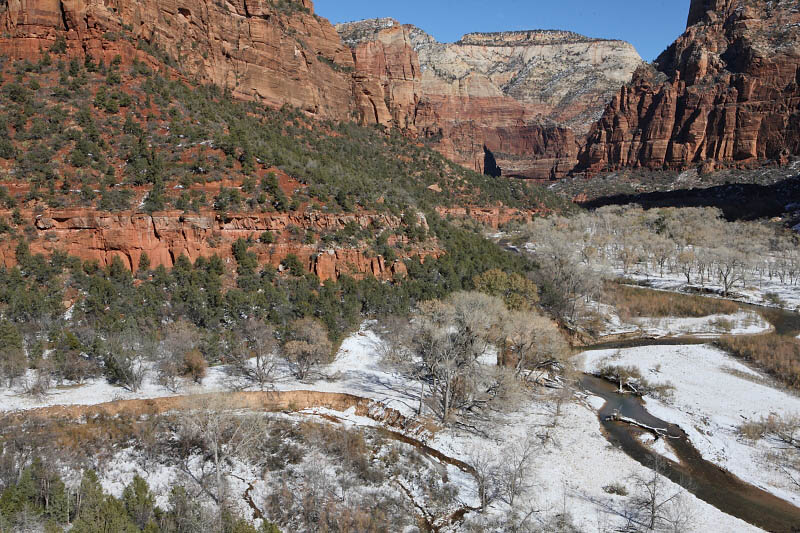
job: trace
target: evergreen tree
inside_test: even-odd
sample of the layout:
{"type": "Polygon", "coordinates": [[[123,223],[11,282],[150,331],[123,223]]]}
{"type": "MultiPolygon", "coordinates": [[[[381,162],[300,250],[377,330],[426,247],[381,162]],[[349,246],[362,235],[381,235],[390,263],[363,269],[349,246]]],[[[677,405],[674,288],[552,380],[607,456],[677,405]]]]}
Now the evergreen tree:
{"type": "Polygon", "coordinates": [[[24,350],[22,337],[16,326],[7,320],[2,320],[0,323],[0,377],[6,379],[10,387],[14,381],[25,373],[28,363],[24,350]]]}
{"type": "Polygon", "coordinates": [[[144,530],[151,521],[155,515],[155,498],[150,491],[147,482],[137,474],[129,485],[124,490],[122,496],[123,503],[128,514],[140,529],[144,530]]]}

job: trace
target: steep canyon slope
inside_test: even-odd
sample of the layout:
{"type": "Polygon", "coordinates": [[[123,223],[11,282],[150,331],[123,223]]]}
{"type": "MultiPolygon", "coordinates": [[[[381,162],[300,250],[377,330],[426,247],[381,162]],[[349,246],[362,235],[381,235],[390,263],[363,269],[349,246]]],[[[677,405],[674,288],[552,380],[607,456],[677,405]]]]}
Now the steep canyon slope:
{"type": "Polygon", "coordinates": [[[397,128],[427,142],[450,160],[487,174],[552,179],[575,173],[593,174],[625,168],[674,169],[743,166],[769,159],[781,161],[800,151],[800,88],[800,17],[796,1],[692,0],[685,33],[650,66],[645,66],[629,43],[596,39],[562,31],[541,31],[467,34],[457,43],[440,43],[417,28],[387,18],[333,26],[315,13],[311,0],[233,0],[229,2],[172,0],[0,0],[0,54],[16,59],[34,59],[62,38],[70,55],[88,54],[107,63],[118,55],[127,63],[158,51],[174,70],[230,89],[232,96],[278,107],[288,103],[319,119],[351,120],[397,128]]]}
{"type": "Polygon", "coordinates": [[[132,2],[0,2],[0,226],[0,268],[18,265],[31,254],[68,255],[106,267],[116,262],[133,271],[175,266],[182,255],[192,262],[215,255],[231,266],[243,257],[245,245],[259,264],[314,273],[321,282],[345,275],[386,279],[405,276],[408,262],[437,258],[452,251],[442,240],[454,238],[439,217],[472,218],[493,226],[564,205],[561,200],[530,183],[499,180],[460,167],[419,142],[395,131],[386,133],[345,120],[357,115],[353,56],[329,23],[312,15],[309,4],[278,2],[228,4],[132,2]],[[299,65],[280,58],[287,46],[306,56],[299,65]],[[339,98],[331,87],[344,87],[339,98]]]}
{"type": "Polygon", "coordinates": [[[0,54],[15,58],[37,59],[41,49],[49,49],[59,37],[65,38],[68,49],[74,56],[85,53],[108,62],[117,54],[128,60],[136,55],[136,48],[157,47],[176,63],[177,68],[207,82],[230,88],[234,97],[258,100],[277,107],[288,104],[324,118],[347,119],[353,114],[351,78],[346,72],[354,67],[349,49],[343,45],[328,21],[314,15],[311,0],[301,0],[275,3],[268,0],[233,0],[229,2],[169,0],[0,0],[0,54]],[[134,42],[121,38],[121,30],[133,36],[134,42]]]}
{"type": "Polygon", "coordinates": [[[364,91],[358,95],[361,120],[400,128],[432,141],[436,149],[452,160],[481,172],[542,179],[562,177],[576,165],[581,137],[599,117],[604,105],[642,62],[632,45],[624,42],[588,38],[574,33],[558,31],[538,31],[468,34],[455,43],[440,43],[418,28],[389,19],[375,19],[338,25],[337,29],[346,43],[353,48],[357,81],[364,91]]]}
{"type": "Polygon", "coordinates": [[[108,62],[118,54],[126,61],[143,57],[142,49],[159,49],[176,69],[203,81],[230,88],[233,97],[260,101],[276,107],[288,104],[319,118],[339,120],[359,119],[362,123],[398,127],[412,135],[430,139],[436,149],[450,159],[477,171],[536,178],[561,177],[576,165],[582,136],[620,85],[628,81],[641,60],[629,43],[591,39],[567,32],[520,32],[465,35],[459,43],[441,44],[419,29],[384,19],[338,26],[346,44],[327,20],[314,14],[311,0],[236,0],[229,2],[170,0],[166,1],[92,0],[0,0],[0,54],[17,59],[34,59],[61,37],[72,55],[86,54],[108,62]],[[133,39],[119,38],[124,33],[133,39]]]}

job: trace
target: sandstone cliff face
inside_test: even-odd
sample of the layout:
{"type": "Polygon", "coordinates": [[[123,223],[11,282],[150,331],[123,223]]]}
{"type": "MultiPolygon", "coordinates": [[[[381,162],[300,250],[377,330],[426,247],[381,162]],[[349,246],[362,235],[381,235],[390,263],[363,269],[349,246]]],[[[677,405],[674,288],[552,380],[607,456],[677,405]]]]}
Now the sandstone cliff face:
{"type": "Polygon", "coordinates": [[[42,49],[49,49],[59,36],[65,37],[71,54],[88,53],[107,62],[118,53],[126,60],[146,54],[136,51],[137,38],[163,50],[178,63],[179,70],[208,82],[231,88],[235,97],[262,101],[274,106],[289,104],[325,118],[349,119],[354,111],[351,69],[354,65],[350,50],[344,46],[330,23],[314,14],[311,0],[295,0],[283,3],[280,10],[268,0],[136,0],[0,0],[0,53],[16,58],[38,58],[42,49]],[[124,36],[132,36],[134,42],[128,42],[124,36]]]}
{"type": "Polygon", "coordinates": [[[641,60],[631,45],[623,42],[597,40],[566,32],[537,31],[466,35],[458,43],[442,44],[414,26],[401,25],[390,18],[337,25],[344,42],[353,48],[357,77],[368,90],[359,94],[359,108],[362,121],[399,127],[433,141],[438,150],[450,159],[481,172],[493,170],[504,175],[547,179],[565,175],[577,162],[579,144],[575,132],[580,136],[599,117],[604,105],[621,84],[628,82],[641,60]]]}
{"type": "MultiPolygon", "coordinates": [[[[275,244],[255,244],[251,250],[257,254],[260,263],[278,267],[289,254],[295,254],[308,271],[316,274],[322,280],[337,279],[343,274],[358,276],[368,275],[387,280],[406,274],[406,266],[400,261],[386,262],[381,256],[369,256],[361,250],[350,248],[330,248],[295,243],[280,237],[291,225],[316,232],[337,231],[352,222],[362,227],[398,228],[402,222],[397,217],[380,214],[327,214],[315,213],[293,214],[232,214],[223,216],[215,213],[185,214],[181,212],[164,212],[151,215],[140,213],[106,213],[87,210],[53,210],[34,219],[38,235],[30,244],[31,252],[48,255],[57,249],[83,260],[95,260],[102,266],[109,265],[117,257],[135,273],[142,255],[146,252],[153,268],[162,265],[170,269],[181,254],[192,260],[216,254],[228,262],[233,262],[232,245],[239,238],[258,240],[261,232],[270,231],[279,236],[275,244]]],[[[9,268],[15,264],[15,241],[0,241],[0,264],[9,268]]],[[[408,252],[423,257],[440,254],[435,249],[421,249],[408,252]]],[[[0,213],[7,218],[11,213],[0,213]]]]}
{"type": "Polygon", "coordinates": [[[800,6],[793,0],[767,2],[752,0],[692,0],[687,31],[657,59],[656,69],[639,69],[632,84],[620,90],[590,134],[579,167],[592,173],[629,167],[681,169],[700,165],[706,170],[730,166],[745,166],[767,158],[784,162],[789,155],[800,153],[800,6]]]}

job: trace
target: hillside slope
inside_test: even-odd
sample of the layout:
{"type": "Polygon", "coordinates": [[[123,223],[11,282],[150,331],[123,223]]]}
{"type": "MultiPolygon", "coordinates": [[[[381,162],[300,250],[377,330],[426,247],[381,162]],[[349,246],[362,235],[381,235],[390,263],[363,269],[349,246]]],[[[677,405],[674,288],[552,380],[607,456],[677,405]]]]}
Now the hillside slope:
{"type": "Polygon", "coordinates": [[[10,267],[18,262],[17,243],[23,240],[33,254],[62,252],[107,266],[117,259],[136,272],[145,256],[149,267],[172,267],[182,254],[192,261],[214,255],[231,261],[238,239],[249,241],[259,263],[280,267],[290,255],[322,281],[348,274],[389,279],[406,274],[405,259],[438,256],[445,252],[435,232],[429,234],[427,218],[440,215],[469,216],[494,226],[513,218],[529,218],[538,210],[564,207],[551,194],[529,184],[498,181],[457,166],[433,151],[402,136],[343,122],[319,120],[295,108],[274,109],[256,101],[244,102],[215,86],[186,81],[188,72],[162,50],[138,40],[134,32],[124,28],[94,40],[70,40],[74,30],[55,32],[51,41],[40,40],[28,60],[0,60],[0,237],[0,264],[10,267]]]}

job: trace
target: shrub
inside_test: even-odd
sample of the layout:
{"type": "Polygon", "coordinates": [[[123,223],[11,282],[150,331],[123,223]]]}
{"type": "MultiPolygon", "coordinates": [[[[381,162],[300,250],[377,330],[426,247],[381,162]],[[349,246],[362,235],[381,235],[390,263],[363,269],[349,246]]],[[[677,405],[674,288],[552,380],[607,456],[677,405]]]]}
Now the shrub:
{"type": "Polygon", "coordinates": [[[27,358],[24,352],[22,338],[17,328],[10,321],[4,320],[0,322],[0,378],[5,378],[10,386],[17,378],[22,376],[27,368],[28,364],[27,358]]]}
{"type": "Polygon", "coordinates": [[[67,45],[66,40],[64,36],[59,36],[51,47],[50,52],[57,54],[62,54],[66,53],[67,49],[67,45]]]}
{"type": "Polygon", "coordinates": [[[658,384],[650,383],[641,373],[636,366],[604,365],[597,373],[603,378],[618,384],[620,392],[629,392],[637,396],[650,395],[660,399],[664,399],[670,397],[675,387],[670,383],[658,384]]]}
{"type": "Polygon", "coordinates": [[[197,349],[186,351],[183,358],[183,375],[192,379],[196,383],[201,383],[206,374],[207,367],[208,365],[202,353],[197,349]]]}
{"type": "Polygon", "coordinates": [[[773,292],[767,292],[764,297],[767,302],[778,307],[786,307],[786,303],[784,299],[777,293],[773,292]]]}
{"type": "Polygon", "coordinates": [[[328,362],[332,355],[332,345],[329,340],[324,325],[318,321],[310,318],[295,321],[290,325],[288,339],[284,347],[284,352],[292,367],[293,374],[300,380],[306,379],[317,365],[328,362]]]}
{"type": "Polygon", "coordinates": [[[13,159],[16,155],[16,150],[14,146],[11,142],[7,137],[2,137],[4,138],[0,138],[0,158],[5,159],[13,159]]]}
{"type": "Polygon", "coordinates": [[[532,281],[517,273],[509,274],[498,269],[491,269],[475,277],[473,281],[476,290],[494,296],[502,298],[509,309],[516,310],[530,310],[539,300],[538,287],[532,281]]]}
{"type": "Polygon", "coordinates": [[[282,262],[283,267],[288,270],[290,274],[297,277],[301,277],[306,272],[301,262],[298,257],[294,254],[289,254],[282,262]]]}
{"type": "Polygon", "coordinates": [[[734,356],[743,358],[756,364],[790,388],[800,391],[800,343],[797,339],[781,336],[774,333],[747,337],[737,336],[724,336],[717,340],[716,345],[734,356]]]}
{"type": "Polygon", "coordinates": [[[622,496],[627,496],[628,492],[627,488],[622,484],[618,482],[603,486],[603,491],[607,493],[622,496]]]}

